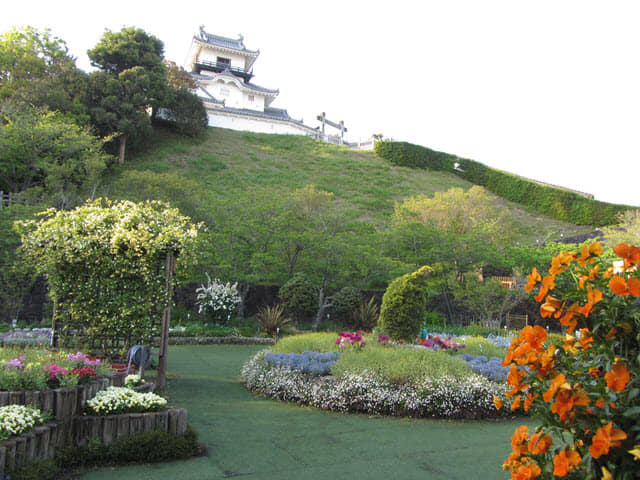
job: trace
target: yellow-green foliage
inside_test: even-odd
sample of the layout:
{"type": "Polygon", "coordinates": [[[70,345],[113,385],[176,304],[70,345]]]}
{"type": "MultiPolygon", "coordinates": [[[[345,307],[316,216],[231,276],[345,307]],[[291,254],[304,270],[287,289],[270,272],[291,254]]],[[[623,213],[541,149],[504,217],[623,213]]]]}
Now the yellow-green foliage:
{"type": "Polygon", "coordinates": [[[278,341],[271,350],[277,353],[301,353],[305,351],[326,352],[339,350],[335,342],[339,335],[334,332],[316,332],[285,337],[278,341]]]}
{"type": "Polygon", "coordinates": [[[380,374],[393,383],[409,383],[425,377],[434,378],[448,376],[463,380],[471,374],[471,369],[464,360],[446,353],[406,347],[386,348],[371,348],[367,346],[361,352],[346,351],[332,367],[332,374],[339,377],[349,373],[358,373],[366,370],[380,374]]]}
{"type": "Polygon", "coordinates": [[[480,336],[468,337],[465,336],[453,339],[454,342],[465,344],[465,348],[460,349],[457,353],[461,354],[463,353],[475,356],[482,355],[488,358],[494,357],[505,358],[508,349],[496,346],[494,343],[480,336]]]}

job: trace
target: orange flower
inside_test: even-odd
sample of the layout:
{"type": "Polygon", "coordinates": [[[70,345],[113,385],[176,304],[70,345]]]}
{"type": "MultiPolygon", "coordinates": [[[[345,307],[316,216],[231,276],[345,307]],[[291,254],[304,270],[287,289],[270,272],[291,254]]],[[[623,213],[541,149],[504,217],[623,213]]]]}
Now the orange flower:
{"type": "Polygon", "coordinates": [[[608,454],[611,447],[621,446],[621,441],[627,438],[627,434],[623,431],[612,426],[612,422],[609,422],[608,424],[598,429],[592,440],[592,444],[589,449],[591,456],[595,459],[599,458],[600,456],[608,454]]]}
{"type": "Polygon", "coordinates": [[[568,310],[563,317],[560,318],[559,322],[563,325],[567,327],[567,332],[572,333],[577,326],[577,319],[576,317],[580,308],[578,304],[573,304],[568,310]]]}
{"type": "Polygon", "coordinates": [[[543,345],[547,338],[547,333],[546,329],[538,325],[534,326],[527,326],[521,331],[520,338],[528,343],[534,350],[538,350],[543,347],[543,345]]]}
{"type": "Polygon", "coordinates": [[[549,402],[555,395],[560,386],[565,385],[570,388],[569,384],[566,382],[566,378],[564,374],[560,373],[553,379],[549,388],[543,395],[544,402],[549,402]]]}
{"type": "Polygon", "coordinates": [[[496,410],[500,410],[502,408],[503,404],[503,402],[501,398],[495,395],[493,395],[494,404],[496,409],[496,410]]]}
{"type": "Polygon", "coordinates": [[[580,308],[579,312],[586,317],[588,317],[594,305],[595,305],[601,301],[603,297],[602,291],[598,289],[593,289],[589,286],[587,289],[587,304],[580,308]]]}
{"type": "Polygon", "coordinates": [[[630,382],[630,374],[628,370],[624,365],[620,364],[614,364],[611,371],[610,371],[605,374],[605,379],[607,383],[608,388],[614,391],[619,392],[625,389],[626,385],[630,382]]]}
{"type": "Polygon", "coordinates": [[[528,412],[533,402],[537,396],[538,395],[534,396],[530,393],[528,393],[523,403],[523,408],[525,412],[528,412]]]}
{"type": "Polygon", "coordinates": [[[541,316],[544,318],[550,317],[552,315],[556,315],[556,318],[559,317],[562,312],[563,303],[561,301],[550,295],[546,297],[545,303],[541,306],[540,311],[541,316]]]}
{"type": "Polygon", "coordinates": [[[526,286],[524,288],[527,293],[531,292],[531,291],[537,284],[537,283],[541,281],[541,277],[536,268],[534,267],[532,271],[528,276],[528,282],[526,286]]]}
{"type": "Polygon", "coordinates": [[[529,441],[529,431],[527,425],[521,425],[515,430],[514,434],[511,438],[511,445],[514,452],[526,453],[529,450],[525,444],[529,441]],[[523,447],[524,445],[524,451],[523,447]]]}
{"type": "Polygon", "coordinates": [[[589,348],[590,345],[594,340],[588,328],[582,328],[584,329],[580,329],[580,338],[579,342],[580,344],[585,350],[589,348]]]}
{"type": "Polygon", "coordinates": [[[521,384],[521,380],[525,377],[527,373],[524,369],[520,370],[516,365],[512,365],[508,374],[507,375],[507,383],[514,388],[506,393],[506,397],[511,397],[519,392],[527,390],[530,386],[527,384],[521,384]]]}
{"type": "Polygon", "coordinates": [[[552,263],[549,272],[552,275],[556,275],[561,272],[567,269],[569,264],[574,260],[577,256],[575,252],[563,252],[558,255],[552,259],[552,263]]]}
{"type": "Polygon", "coordinates": [[[627,281],[624,277],[617,275],[612,278],[609,282],[609,287],[614,294],[620,296],[632,295],[632,296],[636,297],[640,296],[640,280],[634,277],[630,277],[627,281]]]}
{"type": "Polygon", "coordinates": [[[535,454],[542,454],[546,453],[549,447],[553,444],[553,440],[551,436],[547,434],[543,435],[544,431],[540,431],[532,436],[529,442],[528,447],[530,453],[535,454]]]}
{"type": "Polygon", "coordinates": [[[574,407],[579,405],[588,406],[590,402],[587,393],[581,389],[572,390],[570,386],[568,389],[565,385],[562,385],[555,398],[555,402],[551,406],[551,411],[557,414],[562,421],[567,421],[567,415],[574,407]]]}
{"type": "Polygon", "coordinates": [[[628,294],[626,281],[623,276],[616,275],[610,279],[609,283],[609,287],[614,295],[618,295],[619,296],[628,294]]]}
{"type": "Polygon", "coordinates": [[[573,450],[563,450],[554,456],[554,466],[553,475],[562,477],[566,476],[573,467],[580,464],[581,460],[582,460],[580,455],[577,451],[573,450]]]}
{"type": "Polygon", "coordinates": [[[619,243],[613,250],[619,257],[623,258],[625,263],[625,267],[629,267],[631,264],[635,264],[640,263],[640,249],[636,246],[629,245],[625,243],[619,243]]]}
{"type": "Polygon", "coordinates": [[[541,469],[536,463],[531,460],[530,459],[527,463],[519,465],[516,471],[512,473],[511,480],[530,480],[537,477],[541,475],[541,469]]]}
{"type": "Polygon", "coordinates": [[[583,245],[581,252],[581,256],[576,261],[582,266],[594,261],[596,256],[601,255],[603,250],[602,246],[599,242],[595,242],[589,246],[583,245]]]}
{"type": "Polygon", "coordinates": [[[522,396],[518,395],[513,399],[511,406],[510,407],[511,411],[515,411],[516,410],[520,407],[521,403],[521,397],[522,396]]]}

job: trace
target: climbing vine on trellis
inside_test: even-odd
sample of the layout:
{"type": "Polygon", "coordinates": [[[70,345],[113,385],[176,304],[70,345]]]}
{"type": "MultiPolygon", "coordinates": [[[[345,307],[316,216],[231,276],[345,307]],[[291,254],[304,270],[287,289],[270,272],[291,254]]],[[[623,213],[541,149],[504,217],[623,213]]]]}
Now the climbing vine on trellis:
{"type": "Polygon", "coordinates": [[[47,210],[36,219],[17,223],[22,237],[22,252],[26,260],[32,262],[40,273],[46,276],[50,295],[56,306],[52,324],[64,344],[81,336],[96,344],[105,339],[125,339],[123,348],[135,343],[150,344],[157,334],[162,313],[168,304],[171,289],[167,286],[166,258],[168,254],[179,257],[183,266],[192,255],[199,226],[166,203],[151,201],[136,203],[125,201],[114,202],[107,199],[97,199],[71,211],[47,210]]]}

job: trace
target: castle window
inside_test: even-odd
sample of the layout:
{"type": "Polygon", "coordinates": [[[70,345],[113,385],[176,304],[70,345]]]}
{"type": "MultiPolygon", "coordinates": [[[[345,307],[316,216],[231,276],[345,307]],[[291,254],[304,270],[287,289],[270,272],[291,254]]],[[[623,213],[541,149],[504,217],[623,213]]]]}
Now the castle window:
{"type": "Polygon", "coordinates": [[[223,67],[229,66],[229,68],[231,64],[231,60],[228,58],[220,57],[218,56],[216,61],[218,65],[218,66],[223,67]]]}
{"type": "Polygon", "coordinates": [[[248,95],[248,101],[250,102],[254,102],[255,98],[254,95],[248,95]]]}
{"type": "Polygon", "coordinates": [[[220,95],[224,97],[228,97],[230,93],[229,89],[226,87],[222,87],[220,90],[220,95]]]}

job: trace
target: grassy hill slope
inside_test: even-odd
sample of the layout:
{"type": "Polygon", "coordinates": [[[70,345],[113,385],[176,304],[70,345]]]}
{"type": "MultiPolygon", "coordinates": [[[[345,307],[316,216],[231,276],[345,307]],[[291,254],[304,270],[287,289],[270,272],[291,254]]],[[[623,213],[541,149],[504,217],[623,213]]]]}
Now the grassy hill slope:
{"type": "MultiPolygon", "coordinates": [[[[472,184],[451,173],[419,170],[392,165],[372,152],[351,150],[300,136],[259,134],[211,128],[204,139],[193,140],[175,136],[168,132],[157,134],[146,149],[132,158],[112,173],[101,193],[113,198],[126,198],[134,200],[159,199],[171,202],[195,218],[206,221],[209,212],[217,207],[221,200],[241,199],[248,190],[260,190],[274,194],[289,192],[313,183],[317,188],[332,192],[342,207],[354,213],[361,219],[379,226],[388,224],[396,202],[413,195],[421,194],[428,195],[455,187],[470,188],[472,184]]],[[[496,197],[496,202],[512,211],[516,217],[519,241],[528,243],[559,238],[561,233],[567,236],[589,231],[590,227],[573,225],[524,210],[520,205],[496,197]]]]}

